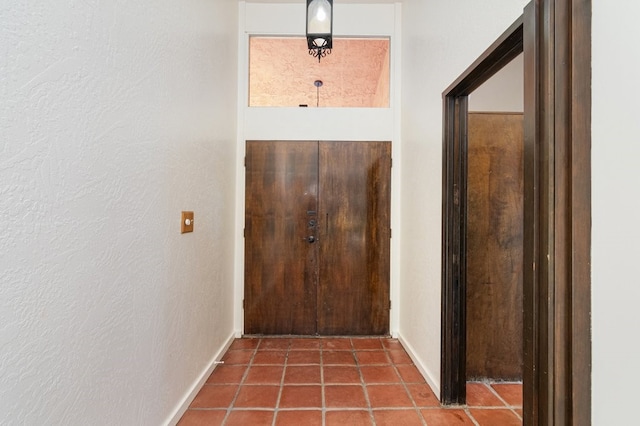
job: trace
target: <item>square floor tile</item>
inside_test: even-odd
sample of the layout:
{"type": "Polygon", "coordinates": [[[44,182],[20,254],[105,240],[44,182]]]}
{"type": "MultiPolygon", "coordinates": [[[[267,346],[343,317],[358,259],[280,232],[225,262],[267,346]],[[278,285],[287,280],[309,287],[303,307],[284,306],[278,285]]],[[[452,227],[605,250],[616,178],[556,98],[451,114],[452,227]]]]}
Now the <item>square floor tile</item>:
{"type": "Polygon", "coordinates": [[[223,356],[222,360],[225,365],[236,364],[249,364],[253,356],[255,351],[251,350],[230,350],[223,356]]]}
{"type": "Polygon", "coordinates": [[[259,346],[258,345],[258,350],[288,350],[290,343],[290,339],[286,338],[270,338],[268,339],[262,339],[259,346]]]}
{"type": "Polygon", "coordinates": [[[353,338],[351,339],[354,350],[380,350],[384,349],[380,338],[353,338]]]}
{"type": "Polygon", "coordinates": [[[281,384],[284,368],[283,366],[251,366],[248,371],[244,384],[281,384]]]}
{"type": "Polygon", "coordinates": [[[413,404],[403,385],[371,385],[366,387],[366,389],[369,399],[370,404],[372,409],[380,408],[403,407],[413,407],[413,404]]]}
{"type": "Polygon", "coordinates": [[[287,357],[287,365],[306,364],[320,364],[320,351],[308,350],[290,350],[287,357]]]}
{"type": "Polygon", "coordinates": [[[221,425],[227,413],[227,410],[187,410],[178,423],[178,426],[202,426],[221,425]]]}
{"type": "Polygon", "coordinates": [[[203,387],[196,396],[191,404],[191,408],[224,408],[229,407],[235,396],[238,389],[238,385],[204,385],[203,387]]]}
{"type": "Polygon", "coordinates": [[[321,384],[320,365],[307,365],[305,366],[287,366],[286,368],[284,382],[286,384],[321,384]]]}
{"type": "Polygon", "coordinates": [[[325,384],[361,384],[362,382],[358,368],[354,366],[323,366],[323,378],[325,384]]]}
{"type": "Polygon", "coordinates": [[[390,350],[396,350],[400,349],[405,350],[399,340],[395,339],[387,338],[389,339],[383,339],[381,340],[384,348],[390,350]]]}
{"type": "Polygon", "coordinates": [[[248,367],[247,365],[218,365],[214,370],[205,383],[210,384],[239,384],[241,381],[248,367]]]}
{"type": "Polygon", "coordinates": [[[403,349],[399,350],[394,349],[388,351],[389,357],[393,363],[398,364],[413,364],[412,360],[407,353],[403,349]]]}
{"type": "Polygon", "coordinates": [[[225,426],[236,426],[259,425],[271,425],[273,421],[274,413],[273,411],[238,410],[234,410],[229,413],[225,426]]]}
{"type": "Polygon", "coordinates": [[[430,387],[426,384],[410,384],[406,385],[413,400],[418,407],[439,407],[440,403],[438,399],[430,387]]]}
{"type": "Polygon", "coordinates": [[[355,426],[377,424],[408,425],[425,423],[430,426],[448,425],[520,425],[522,421],[522,385],[510,383],[487,384],[479,382],[470,382],[467,386],[468,409],[441,407],[438,400],[400,343],[396,339],[374,338],[288,338],[246,338],[234,340],[223,358],[224,363],[216,367],[180,421],[179,426],[217,425],[224,421],[226,425],[323,425],[355,426]]]}
{"type": "Polygon", "coordinates": [[[345,350],[349,351],[352,350],[351,339],[349,338],[321,338],[321,346],[323,350],[338,350],[342,351],[345,350]]]}
{"type": "Polygon", "coordinates": [[[522,407],[523,403],[523,389],[521,383],[496,383],[490,385],[498,394],[501,398],[505,400],[507,404],[511,406],[522,407]]]}
{"type": "Polygon", "coordinates": [[[280,386],[264,385],[243,385],[240,389],[238,395],[234,404],[234,408],[275,408],[280,391],[280,386]]]}
{"type": "Polygon", "coordinates": [[[292,385],[290,386],[283,386],[280,398],[279,408],[291,409],[292,408],[322,408],[322,387],[319,385],[292,385]]]}
{"type": "Polygon", "coordinates": [[[253,365],[283,365],[287,359],[287,352],[282,350],[276,350],[270,351],[264,350],[266,351],[258,351],[255,355],[253,359],[253,365]]]}
{"type": "Polygon", "coordinates": [[[319,339],[315,338],[302,338],[298,339],[292,339],[290,347],[291,350],[319,350],[321,343],[319,339]]]}
{"type": "Polygon", "coordinates": [[[469,409],[470,414],[475,419],[479,426],[493,426],[497,425],[504,426],[518,426],[522,425],[522,421],[513,411],[506,409],[469,409]]]}
{"type": "Polygon", "coordinates": [[[404,410],[374,410],[373,412],[376,423],[376,426],[396,426],[400,425],[405,426],[422,426],[423,424],[420,414],[414,409],[408,409],[404,410]]]}
{"type": "Polygon", "coordinates": [[[421,412],[428,426],[443,426],[466,425],[474,425],[474,423],[467,415],[463,409],[452,409],[436,408],[434,409],[423,409],[421,412]]]}
{"type": "Polygon", "coordinates": [[[322,411],[318,410],[300,410],[290,411],[278,411],[276,418],[276,426],[322,426],[322,411]]]}
{"type": "Polygon", "coordinates": [[[364,392],[363,386],[345,385],[325,385],[325,406],[328,408],[368,408],[364,392]]]}
{"type": "Polygon", "coordinates": [[[389,383],[398,383],[401,381],[395,370],[392,366],[361,366],[360,369],[363,377],[366,384],[389,383]]]}
{"type": "Polygon", "coordinates": [[[403,364],[405,365],[396,365],[396,368],[400,376],[405,383],[426,383],[424,378],[415,365],[403,364]]]}
{"type": "Polygon", "coordinates": [[[325,426],[369,426],[373,424],[370,412],[363,410],[349,410],[347,411],[327,411],[325,415],[325,426]]]}
{"type": "Polygon", "coordinates": [[[495,407],[506,406],[492,391],[486,384],[477,382],[469,382],[466,386],[466,402],[469,407],[495,407]]]}
{"type": "Polygon", "coordinates": [[[240,338],[234,340],[230,346],[228,350],[242,350],[242,349],[246,350],[253,349],[257,348],[260,342],[260,338],[240,338]]]}
{"type": "Polygon", "coordinates": [[[356,357],[358,364],[362,365],[379,364],[389,364],[390,361],[385,350],[371,350],[369,351],[356,351],[356,357]]]}
{"type": "Polygon", "coordinates": [[[325,365],[356,365],[355,358],[353,352],[349,351],[330,351],[322,351],[322,363],[325,365]]]}

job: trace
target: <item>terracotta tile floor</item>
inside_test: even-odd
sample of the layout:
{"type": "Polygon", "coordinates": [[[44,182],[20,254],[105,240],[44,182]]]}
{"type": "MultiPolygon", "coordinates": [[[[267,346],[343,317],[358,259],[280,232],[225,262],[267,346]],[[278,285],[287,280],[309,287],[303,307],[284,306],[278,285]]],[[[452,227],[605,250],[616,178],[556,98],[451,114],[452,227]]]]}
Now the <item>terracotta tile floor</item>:
{"type": "Polygon", "coordinates": [[[389,338],[243,338],[235,340],[223,358],[224,363],[216,368],[179,422],[179,426],[208,425],[305,425],[336,425],[345,426],[368,425],[389,425],[400,426],[421,425],[434,426],[465,425],[495,426],[522,425],[522,390],[520,384],[499,384],[469,383],[467,387],[467,406],[443,408],[399,342],[389,338]]]}

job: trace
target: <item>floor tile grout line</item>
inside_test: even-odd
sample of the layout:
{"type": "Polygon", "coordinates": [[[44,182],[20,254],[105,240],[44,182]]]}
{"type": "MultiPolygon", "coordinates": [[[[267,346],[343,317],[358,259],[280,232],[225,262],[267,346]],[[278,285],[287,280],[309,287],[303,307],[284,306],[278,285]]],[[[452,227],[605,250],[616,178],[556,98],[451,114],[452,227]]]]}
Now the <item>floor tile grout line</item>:
{"type": "Polygon", "coordinates": [[[289,343],[285,351],[285,357],[283,365],[283,369],[280,381],[280,385],[279,389],[278,394],[274,408],[274,415],[272,421],[272,426],[276,426],[276,422],[279,412],[279,405],[281,401],[283,391],[286,372],[288,363],[288,359],[289,353],[291,349],[291,340],[289,340],[289,343]]]}
{"type": "Polygon", "coordinates": [[[479,424],[473,415],[471,414],[470,409],[468,406],[465,406],[464,410],[466,414],[469,418],[474,424],[476,426],[480,426],[479,424]]]}
{"type": "MultiPolygon", "coordinates": [[[[482,384],[489,389],[489,391],[495,395],[505,406],[492,406],[494,405],[486,406],[466,406],[468,412],[471,408],[475,409],[486,410],[506,410],[510,411],[521,421],[523,421],[522,417],[517,413],[516,409],[522,407],[517,407],[510,404],[502,397],[492,385],[492,382],[479,382],[475,381],[469,383],[478,383],[482,384]]],[[[471,416],[470,411],[467,415],[471,416]]],[[[475,421],[475,417],[471,419],[475,421]]]]}
{"type": "Polygon", "coordinates": [[[495,388],[491,385],[496,383],[486,382],[481,382],[486,385],[485,386],[489,388],[489,390],[503,402],[506,407],[510,408],[514,407],[516,407],[511,404],[510,404],[499,394],[495,388]]]}
{"type": "Polygon", "coordinates": [[[324,370],[323,343],[321,340],[320,345],[319,353],[320,373],[321,397],[321,422],[323,426],[327,425],[326,424],[326,402],[325,393],[324,370]]]}
{"type": "MultiPolygon", "coordinates": [[[[481,405],[461,405],[461,407],[464,407],[472,409],[483,410],[487,410],[498,411],[502,410],[513,411],[519,409],[519,407],[498,406],[492,405],[483,406],[481,405]]],[[[444,408],[448,408],[445,405],[444,408]]]]}
{"type": "MultiPolygon", "coordinates": [[[[410,400],[423,425],[426,426],[426,422],[421,412],[416,403],[412,394],[409,390],[407,384],[402,376],[401,376],[399,371],[395,362],[391,357],[389,353],[386,354],[390,361],[392,365],[402,384],[402,385],[410,400]]],[[[385,353],[389,349],[385,347],[385,353]]]]}
{"type": "Polygon", "coordinates": [[[511,408],[510,408],[513,413],[519,418],[521,422],[523,422],[523,418],[520,415],[516,410],[517,409],[511,408]]]}
{"type": "Polygon", "coordinates": [[[221,426],[226,424],[233,410],[238,397],[244,383],[248,375],[254,359],[258,351],[258,349],[262,342],[262,339],[258,339],[257,345],[253,349],[253,353],[250,359],[248,364],[246,365],[246,369],[238,385],[238,389],[237,389],[233,399],[232,400],[227,409],[227,412],[221,423],[221,426]]]}
{"type": "MultiPolygon", "coordinates": [[[[353,338],[346,338],[349,342],[350,349],[344,351],[351,355],[358,373],[361,388],[363,389],[366,406],[361,408],[356,406],[327,408],[326,384],[324,370],[327,366],[324,352],[339,351],[345,346],[340,344],[337,348],[325,348],[321,339],[316,348],[302,347],[294,348],[294,339],[289,339],[285,349],[270,343],[264,351],[275,350],[284,351],[283,369],[274,408],[260,407],[236,407],[241,389],[247,386],[248,375],[252,368],[263,364],[256,364],[258,355],[261,351],[261,346],[265,344],[265,338],[256,338],[257,343],[251,344],[252,348],[239,345],[233,350],[243,351],[250,350],[251,354],[247,359],[246,355],[241,356],[239,366],[244,366],[245,370],[239,381],[227,381],[213,384],[220,385],[224,384],[231,385],[237,384],[238,388],[226,409],[214,407],[191,409],[195,411],[220,411],[225,413],[220,425],[226,425],[230,420],[232,413],[236,411],[269,411],[273,413],[272,426],[277,424],[279,413],[285,411],[314,411],[318,409],[311,407],[281,407],[287,371],[292,365],[289,358],[294,350],[308,350],[310,355],[314,351],[318,352],[317,358],[313,356],[300,363],[300,366],[309,367],[316,365],[314,359],[318,359],[320,371],[321,406],[321,424],[325,426],[327,421],[327,413],[334,411],[355,411],[366,410],[373,425],[376,425],[375,408],[379,411],[406,410],[416,411],[423,425],[427,423],[414,397],[409,388],[414,382],[407,382],[400,373],[400,366],[404,366],[402,358],[399,365],[391,357],[391,353],[405,348],[401,346],[385,344],[382,338],[377,338],[388,361],[387,364],[361,362],[357,355],[361,351],[379,351],[379,348],[367,347],[366,343],[357,348],[353,338]],[[409,398],[411,405],[374,407],[369,394],[369,386],[393,385],[385,381],[369,383],[364,378],[363,366],[372,367],[381,365],[390,365],[398,378],[398,383],[402,385],[409,398]]],[[[474,410],[509,410],[522,422],[522,418],[517,411],[522,406],[512,405],[492,386],[494,382],[474,382],[484,385],[500,401],[500,405],[492,404],[488,405],[460,406],[455,408],[462,409],[475,426],[480,425],[471,412],[474,410]]],[[[440,405],[439,407],[422,407],[426,409],[442,409],[453,408],[440,405]]],[[[278,365],[274,360],[268,362],[264,365],[278,365]]],[[[335,383],[335,385],[352,385],[356,383],[335,383]]],[[[354,366],[351,364],[335,364],[335,366],[354,366]]],[[[293,383],[292,385],[307,385],[304,383],[293,383]]]]}
{"type": "Polygon", "coordinates": [[[361,365],[359,360],[357,356],[357,352],[354,342],[353,344],[353,339],[350,339],[352,347],[352,355],[354,358],[358,372],[361,382],[362,391],[363,391],[369,414],[373,426],[377,425],[376,424],[375,418],[370,400],[367,389],[366,383],[364,379],[364,376],[361,369],[361,365]]]}

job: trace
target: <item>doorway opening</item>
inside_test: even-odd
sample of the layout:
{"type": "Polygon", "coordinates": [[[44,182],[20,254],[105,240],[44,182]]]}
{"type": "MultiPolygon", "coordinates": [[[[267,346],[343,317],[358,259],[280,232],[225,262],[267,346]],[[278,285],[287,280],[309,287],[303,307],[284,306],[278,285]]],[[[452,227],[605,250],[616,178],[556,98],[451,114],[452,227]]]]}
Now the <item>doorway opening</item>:
{"type": "Polygon", "coordinates": [[[524,51],[524,142],[523,165],[524,180],[523,277],[523,355],[524,424],[591,424],[590,364],[590,225],[591,219],[590,196],[591,175],[590,156],[590,83],[591,1],[552,0],[528,3],[523,15],[486,50],[444,93],[443,184],[441,403],[464,404],[466,400],[466,312],[467,260],[468,121],[468,94],[524,51]]]}
{"type": "MultiPolygon", "coordinates": [[[[466,328],[466,381],[495,383],[517,395],[522,390],[523,338],[523,159],[524,138],[523,115],[524,106],[523,55],[520,54],[470,94],[469,99],[467,151],[467,173],[468,179],[466,203],[467,216],[466,237],[467,241],[466,328]]],[[[471,392],[478,386],[470,385],[471,392]]]]}
{"type": "Polygon", "coordinates": [[[442,317],[441,401],[446,404],[464,404],[466,400],[467,362],[467,252],[468,205],[469,160],[468,143],[469,121],[469,94],[523,52],[523,18],[520,18],[490,47],[476,63],[445,91],[444,116],[445,120],[443,154],[443,262],[442,317]]]}

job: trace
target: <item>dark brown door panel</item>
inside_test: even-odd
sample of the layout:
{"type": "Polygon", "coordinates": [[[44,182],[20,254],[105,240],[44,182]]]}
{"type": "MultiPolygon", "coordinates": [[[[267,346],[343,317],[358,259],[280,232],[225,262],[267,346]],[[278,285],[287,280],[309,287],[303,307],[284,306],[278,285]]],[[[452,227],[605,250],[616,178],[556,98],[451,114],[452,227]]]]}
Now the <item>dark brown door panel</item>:
{"type": "Polygon", "coordinates": [[[245,228],[245,332],[249,334],[314,334],[316,330],[317,258],[317,244],[309,243],[308,238],[315,231],[308,228],[309,221],[315,218],[306,212],[317,212],[317,144],[305,142],[261,142],[247,142],[246,173],[245,228]]]}
{"type": "Polygon", "coordinates": [[[264,334],[381,335],[389,332],[390,143],[385,142],[306,142],[248,141],[247,146],[246,171],[245,243],[245,334],[264,334]]]}
{"type": "Polygon", "coordinates": [[[391,144],[387,142],[321,142],[320,147],[320,160],[321,216],[325,222],[321,228],[322,236],[320,244],[319,321],[319,333],[328,335],[343,334],[365,334],[380,335],[389,333],[389,281],[390,223],[389,219],[390,203],[390,154],[391,144]]]}

